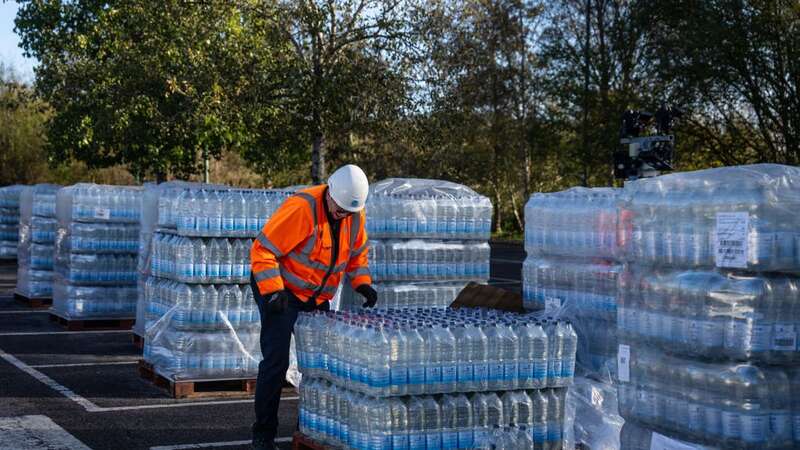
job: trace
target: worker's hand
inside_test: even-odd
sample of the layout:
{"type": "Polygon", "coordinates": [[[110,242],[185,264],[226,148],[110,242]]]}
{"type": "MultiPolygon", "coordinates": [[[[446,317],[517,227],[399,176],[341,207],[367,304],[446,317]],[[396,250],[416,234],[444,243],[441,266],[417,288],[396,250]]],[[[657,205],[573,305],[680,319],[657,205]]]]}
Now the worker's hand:
{"type": "Polygon", "coordinates": [[[372,286],[368,284],[364,284],[357,287],[356,291],[363,296],[366,300],[362,307],[369,308],[373,308],[376,304],[378,299],[378,295],[376,290],[372,286]]]}
{"type": "Polygon", "coordinates": [[[282,290],[274,293],[268,298],[267,305],[267,309],[270,313],[279,314],[284,312],[288,308],[289,295],[286,290],[282,290]]]}

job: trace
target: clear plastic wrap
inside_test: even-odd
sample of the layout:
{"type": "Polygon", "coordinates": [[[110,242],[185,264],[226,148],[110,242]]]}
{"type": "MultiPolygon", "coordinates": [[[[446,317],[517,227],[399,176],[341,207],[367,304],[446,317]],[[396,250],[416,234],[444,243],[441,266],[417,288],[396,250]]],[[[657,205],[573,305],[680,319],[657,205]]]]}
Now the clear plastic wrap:
{"type": "Polygon", "coordinates": [[[712,360],[744,360],[774,364],[797,364],[800,360],[797,333],[800,328],[800,280],[794,277],[776,274],[739,274],[728,271],[699,271],[655,270],[645,268],[628,272],[622,279],[618,322],[620,335],[668,353],[712,360]]]}
{"type": "Polygon", "coordinates": [[[56,274],[53,285],[53,305],[51,310],[56,314],[67,319],[103,319],[130,318],[134,317],[137,295],[136,286],[76,286],[68,283],[56,274]]]}
{"type": "MultiPolygon", "coordinates": [[[[418,282],[414,283],[406,282],[396,282],[374,283],[373,287],[378,293],[379,301],[375,307],[382,309],[413,308],[445,308],[450,306],[457,296],[469,282],[418,282]]],[[[342,294],[341,310],[358,310],[364,302],[364,298],[352,289],[349,284],[345,284],[342,294]]]]}
{"type": "Polygon", "coordinates": [[[550,193],[536,193],[531,196],[525,207],[525,250],[530,255],[545,255],[593,258],[619,259],[623,254],[623,240],[624,234],[620,234],[622,220],[619,205],[622,190],[611,188],[587,188],[577,187],[565,191],[550,193]]]}
{"type": "Polygon", "coordinates": [[[300,409],[299,426],[301,432],[322,443],[345,448],[405,448],[409,449],[432,448],[497,448],[514,449],[561,448],[564,416],[564,389],[520,390],[470,394],[447,394],[440,396],[414,396],[387,398],[375,398],[356,393],[323,380],[312,379],[300,385],[300,409]]]}
{"type": "Polygon", "coordinates": [[[797,369],[788,370],[777,367],[760,367],[747,363],[710,363],[668,356],[636,343],[620,344],[619,393],[620,412],[624,418],[645,424],[655,430],[675,434],[687,440],[704,444],[719,444],[734,448],[789,448],[798,445],[800,434],[795,426],[800,415],[797,404],[799,383],[797,369]]]}
{"type": "Polygon", "coordinates": [[[56,215],[62,228],[67,228],[73,222],[108,223],[138,223],[140,218],[142,194],[143,188],[135,186],[119,186],[88,184],[83,183],[59,189],[56,196],[56,215]]]}
{"type": "Polygon", "coordinates": [[[131,285],[136,283],[138,275],[136,268],[136,255],[118,254],[84,254],[69,253],[58,256],[55,272],[60,275],[65,282],[76,285],[95,285],[100,286],[131,285]]]}
{"type": "Polygon", "coordinates": [[[17,273],[17,283],[15,292],[27,298],[51,298],[53,289],[53,278],[54,274],[52,270],[37,270],[24,266],[19,266],[17,273]]]}
{"type": "Polygon", "coordinates": [[[147,309],[145,313],[145,337],[144,358],[161,374],[172,379],[209,379],[255,377],[261,358],[259,341],[260,331],[260,316],[249,285],[226,284],[222,285],[191,285],[153,277],[149,277],[144,286],[147,309]]]}
{"type": "Polygon", "coordinates": [[[490,236],[492,212],[492,205],[488,198],[463,185],[442,180],[390,178],[371,185],[369,197],[366,205],[367,213],[367,231],[371,237],[383,239],[392,238],[427,238],[464,240],[468,239],[481,240],[488,240],[490,236]]]}
{"type": "Polygon", "coordinates": [[[416,239],[404,241],[397,240],[369,242],[369,257],[370,273],[375,281],[445,281],[468,280],[485,282],[489,277],[490,248],[488,242],[430,241],[416,239]]]}
{"type": "Polygon", "coordinates": [[[594,450],[612,450],[620,448],[620,432],[625,420],[619,415],[617,393],[617,388],[608,382],[609,380],[599,381],[584,377],[575,377],[574,381],[567,391],[565,405],[565,448],[588,448],[594,450]]]}
{"type": "Polygon", "coordinates": [[[759,164],[671,174],[627,183],[625,188],[627,213],[632,217],[632,228],[628,258],[642,264],[683,268],[698,268],[721,267],[743,269],[750,271],[800,272],[800,260],[797,224],[800,212],[800,168],[770,164],[759,164]]]}
{"type": "Polygon", "coordinates": [[[10,185],[8,186],[0,187],[0,208],[19,209],[20,203],[20,197],[22,190],[26,187],[23,185],[10,185]]]}
{"type": "Polygon", "coordinates": [[[620,446],[621,450],[651,450],[656,449],[679,450],[721,450],[720,446],[707,446],[686,441],[650,430],[642,425],[632,422],[626,422],[622,428],[620,442],[620,446]]]}

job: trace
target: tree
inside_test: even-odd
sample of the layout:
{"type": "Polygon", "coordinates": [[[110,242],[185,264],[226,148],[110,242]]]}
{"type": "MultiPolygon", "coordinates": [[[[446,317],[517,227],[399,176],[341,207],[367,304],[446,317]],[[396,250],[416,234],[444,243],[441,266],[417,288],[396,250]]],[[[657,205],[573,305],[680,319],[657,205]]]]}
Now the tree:
{"type": "Polygon", "coordinates": [[[667,86],[670,100],[689,109],[688,125],[682,128],[695,141],[703,144],[686,151],[706,153],[706,160],[732,164],[767,162],[800,164],[800,8],[796,1],[782,0],[695,0],[667,1],[657,0],[642,6],[640,14],[650,17],[654,25],[648,36],[649,58],[654,61],[654,76],[667,86]]]}
{"type": "Polygon", "coordinates": [[[223,149],[239,149],[256,143],[251,128],[258,128],[274,114],[262,99],[269,96],[275,81],[272,63],[280,50],[266,29],[237,4],[220,0],[200,2],[138,0],[69,2],[27,0],[22,2],[16,22],[26,53],[42,62],[37,69],[37,90],[55,111],[48,128],[48,153],[59,159],[75,158],[95,168],[123,164],[141,176],[151,173],[161,180],[168,174],[187,176],[201,171],[203,159],[220,156],[223,149]]]}
{"type": "MultiPolygon", "coordinates": [[[[401,0],[345,0],[339,1],[285,0],[274,2],[264,2],[259,9],[260,15],[279,31],[284,44],[291,49],[291,55],[282,61],[286,77],[274,104],[283,115],[278,120],[283,126],[265,133],[263,139],[296,155],[309,156],[296,147],[304,142],[310,149],[312,182],[324,182],[329,150],[336,146],[352,149],[352,133],[367,134],[398,117],[405,99],[404,86],[393,66],[398,58],[402,40],[406,37],[405,2],[401,0]]],[[[263,164],[263,155],[256,150],[245,155],[257,164],[263,164]]]]}

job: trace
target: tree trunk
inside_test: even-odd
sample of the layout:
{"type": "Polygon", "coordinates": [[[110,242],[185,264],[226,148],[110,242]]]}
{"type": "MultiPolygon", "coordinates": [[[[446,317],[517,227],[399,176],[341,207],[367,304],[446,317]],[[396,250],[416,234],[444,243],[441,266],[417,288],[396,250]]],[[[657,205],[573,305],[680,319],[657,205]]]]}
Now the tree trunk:
{"type": "Polygon", "coordinates": [[[321,132],[316,132],[313,138],[312,147],[312,180],[314,184],[321,184],[325,182],[326,176],[326,153],[324,143],[324,138],[321,132]]]}

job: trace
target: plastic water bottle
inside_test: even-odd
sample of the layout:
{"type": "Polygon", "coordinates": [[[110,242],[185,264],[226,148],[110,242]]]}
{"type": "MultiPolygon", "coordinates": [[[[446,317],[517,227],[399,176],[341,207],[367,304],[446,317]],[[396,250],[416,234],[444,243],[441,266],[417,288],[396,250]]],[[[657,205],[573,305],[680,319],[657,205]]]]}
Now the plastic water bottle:
{"type": "Polygon", "coordinates": [[[406,328],[404,332],[407,344],[408,357],[404,358],[407,362],[408,384],[407,393],[411,395],[418,395],[425,392],[425,365],[428,359],[428,350],[425,342],[419,331],[415,328],[406,328]]]}
{"type": "Polygon", "coordinates": [[[442,419],[440,406],[434,398],[430,396],[422,397],[424,423],[423,428],[425,432],[426,448],[442,448],[442,419]]]}
{"type": "Polygon", "coordinates": [[[548,440],[553,448],[562,448],[563,424],[563,405],[561,397],[558,395],[558,391],[551,389],[547,391],[547,402],[548,412],[547,416],[548,420],[547,427],[547,432],[548,440]]]}
{"type": "Polygon", "coordinates": [[[393,397],[389,402],[391,417],[391,449],[406,450],[410,449],[409,434],[409,413],[408,408],[402,400],[393,397]]]}
{"type": "Polygon", "coordinates": [[[409,450],[424,450],[427,448],[426,433],[426,426],[427,420],[425,416],[425,405],[423,402],[423,397],[413,396],[408,399],[408,419],[409,441],[409,450]]]}
{"type": "Polygon", "coordinates": [[[216,281],[220,279],[220,269],[222,257],[219,239],[212,239],[214,238],[208,240],[208,250],[207,275],[210,280],[216,281]]]}
{"type": "Polygon", "coordinates": [[[557,326],[561,328],[560,334],[563,336],[562,363],[561,377],[563,380],[563,385],[569,384],[574,376],[575,370],[575,357],[577,350],[578,337],[570,321],[561,321],[557,326]]]}
{"type": "Polygon", "coordinates": [[[533,423],[531,430],[531,434],[536,448],[543,448],[546,442],[548,442],[548,429],[549,423],[548,414],[549,408],[548,399],[543,390],[535,390],[531,392],[531,399],[533,407],[532,415],[533,423]]]}
{"type": "Polygon", "coordinates": [[[214,236],[220,236],[222,233],[222,217],[223,213],[222,208],[222,204],[220,196],[220,192],[214,190],[210,190],[208,198],[209,233],[214,236]]]}

